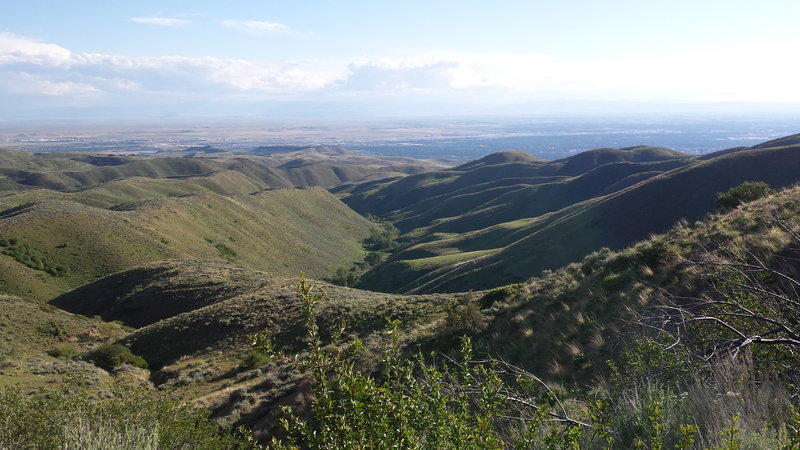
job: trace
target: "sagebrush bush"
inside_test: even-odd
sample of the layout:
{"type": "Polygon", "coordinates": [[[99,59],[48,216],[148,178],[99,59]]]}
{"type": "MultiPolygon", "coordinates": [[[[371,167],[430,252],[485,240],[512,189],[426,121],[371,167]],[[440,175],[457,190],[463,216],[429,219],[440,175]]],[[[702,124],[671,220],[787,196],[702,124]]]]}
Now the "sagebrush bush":
{"type": "Polygon", "coordinates": [[[720,209],[724,211],[733,209],[744,203],[753,201],[776,193],[768,184],[761,182],[746,181],[741,184],[732,188],[728,191],[717,194],[717,203],[720,209]]]}
{"type": "Polygon", "coordinates": [[[128,364],[132,366],[147,369],[148,364],[142,357],[131,353],[130,349],[120,344],[103,344],[91,350],[84,355],[83,359],[90,362],[103,369],[110,371],[123,364],[128,364]]]}
{"type": "Polygon", "coordinates": [[[46,352],[50,356],[58,358],[69,358],[78,354],[80,350],[76,345],[70,342],[64,342],[62,343],[58,343],[56,344],[46,352]]]}
{"type": "MultiPolygon", "coordinates": [[[[683,355],[666,352],[653,340],[642,340],[630,350],[606,387],[570,400],[559,400],[556,391],[528,372],[495,359],[474,360],[470,338],[463,338],[460,357],[445,357],[437,362],[420,354],[403,359],[400,352],[398,321],[389,320],[389,343],[383,348],[383,365],[379,375],[355,370],[352,354],[362,348],[358,339],[346,346],[334,338],[333,345],[322,344],[314,310],[322,294],[312,294],[310,284],[301,279],[300,292],[305,311],[309,346],[306,359],[299,364],[314,376],[314,400],[309,411],[296,415],[287,407],[283,409],[283,435],[272,439],[273,448],[548,448],[612,448],[689,449],[701,444],[703,448],[798,448],[800,433],[800,414],[792,411],[784,387],[742,378],[741,373],[729,368],[722,371],[726,376],[696,369],[683,355]],[[717,408],[713,413],[703,408],[717,408]]],[[[253,336],[255,346],[275,357],[282,357],[265,334],[253,336]]]]}
{"type": "Polygon", "coordinates": [[[679,255],[678,248],[662,239],[651,241],[636,248],[636,256],[639,262],[655,270],[660,269],[679,255]]]}
{"type": "Polygon", "coordinates": [[[133,390],[129,387],[117,389],[109,399],[97,400],[77,379],[60,390],[25,393],[16,388],[0,389],[0,448],[5,449],[184,449],[238,449],[253,448],[251,444],[240,435],[222,432],[206,415],[190,409],[182,403],[150,392],[133,390]]]}

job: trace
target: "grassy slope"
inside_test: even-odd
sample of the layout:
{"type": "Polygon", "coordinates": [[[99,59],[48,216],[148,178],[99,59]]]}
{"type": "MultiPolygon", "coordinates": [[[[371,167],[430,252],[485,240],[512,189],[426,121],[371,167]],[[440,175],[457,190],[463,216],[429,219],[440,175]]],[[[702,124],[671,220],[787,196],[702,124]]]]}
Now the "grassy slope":
{"type": "MultiPolygon", "coordinates": [[[[661,232],[681,218],[695,219],[714,209],[715,194],[747,180],[763,180],[776,187],[786,186],[799,181],[796,169],[800,160],[800,145],[729,152],[708,160],[694,159],[675,159],[656,162],[614,162],[591,169],[578,176],[554,182],[521,187],[507,192],[497,192],[497,197],[460,216],[431,219],[444,206],[435,206],[422,214],[430,225],[408,232],[405,238],[420,239],[420,243],[394,255],[389,261],[378,266],[364,276],[362,286],[369,289],[383,289],[393,292],[445,292],[472,288],[479,289],[521,281],[546,269],[552,269],[580,259],[586,254],[601,247],[622,248],[655,232],[661,232]],[[423,269],[413,260],[480,250],[489,252],[473,258],[434,266],[429,264],[423,269]]],[[[596,154],[588,159],[581,156],[581,170],[602,159],[596,154]]],[[[428,204],[424,201],[412,203],[409,209],[428,204]]],[[[562,160],[559,171],[572,165],[562,160]]],[[[396,183],[408,183],[415,177],[408,177],[396,183]]],[[[391,218],[405,214],[395,212],[387,214],[391,218]]]]}
{"type": "Polygon", "coordinates": [[[66,341],[71,337],[74,339],[80,335],[96,334],[98,323],[85,317],[66,314],[52,306],[28,301],[12,296],[0,295],[0,329],[3,337],[0,341],[0,355],[9,356],[20,356],[37,352],[43,352],[56,343],[66,341]],[[45,329],[44,325],[52,322],[56,326],[45,329]]]}
{"type": "Polygon", "coordinates": [[[17,238],[34,247],[56,262],[71,268],[68,277],[54,277],[26,267],[5,255],[0,255],[0,265],[12,269],[0,272],[0,290],[32,298],[44,299],[102,276],[148,262],[179,257],[227,258],[240,264],[284,274],[295,274],[303,270],[314,276],[325,276],[338,268],[362,259],[360,240],[369,234],[370,224],[321,188],[272,190],[250,195],[227,196],[207,194],[157,199],[128,204],[118,210],[99,209],[72,202],[48,201],[25,206],[0,218],[0,236],[17,238]]]}
{"type": "Polygon", "coordinates": [[[124,328],[117,324],[103,322],[85,317],[68,314],[49,305],[28,301],[15,297],[0,294],[0,387],[12,385],[21,387],[27,391],[40,388],[51,389],[68,378],[81,377],[96,388],[107,388],[112,382],[112,377],[104,371],[86,362],[53,357],[46,353],[56,348],[67,349],[72,352],[81,352],[110,339],[116,339],[128,333],[124,328]]]}
{"type": "Polygon", "coordinates": [[[209,175],[177,179],[166,179],[139,177],[133,177],[116,180],[94,187],[74,192],[68,193],[41,188],[33,188],[18,192],[5,192],[5,196],[0,196],[0,208],[4,209],[35,201],[50,200],[68,200],[100,208],[110,208],[121,203],[127,203],[160,197],[173,197],[205,192],[211,192],[219,194],[243,194],[259,192],[269,187],[266,183],[255,180],[239,172],[226,170],[209,175]]]}
{"type": "Polygon", "coordinates": [[[438,285],[447,289],[471,287],[476,288],[488,286],[470,281],[491,276],[504,281],[522,280],[545,269],[552,269],[580,259],[586,254],[601,247],[622,248],[646,237],[652,233],[662,232],[683,217],[693,221],[714,209],[716,194],[748,180],[764,181],[775,187],[789,186],[800,181],[796,168],[800,166],[800,146],[753,150],[722,156],[697,165],[667,173],[630,188],[573,208],[567,213],[554,216],[547,225],[489,257],[477,262],[476,267],[458,269],[448,274],[446,284],[438,285]]]}
{"type": "MultiPolygon", "coordinates": [[[[157,366],[172,363],[182,356],[224,349],[237,354],[248,350],[247,334],[269,329],[279,342],[295,349],[300,344],[302,320],[299,298],[296,293],[297,279],[243,268],[221,261],[182,259],[148,264],[95,281],[54,299],[52,303],[65,310],[86,315],[98,315],[107,320],[115,320],[141,328],[123,340],[135,351],[157,366]]],[[[454,296],[450,295],[406,296],[369,292],[314,282],[327,292],[319,308],[322,326],[329,333],[339,321],[346,323],[348,332],[367,335],[385,327],[385,318],[389,316],[401,319],[409,326],[419,323],[427,324],[440,314],[443,307],[454,296]]]]}
{"type": "MultiPolygon", "coordinates": [[[[740,246],[752,250],[763,248],[779,251],[789,243],[788,234],[766,219],[774,214],[788,220],[800,214],[800,189],[793,189],[692,225],[680,224],[666,233],[621,251],[589,255],[581,262],[517,285],[492,291],[463,294],[413,295],[390,295],[313,283],[327,292],[319,307],[319,323],[326,337],[341,321],[350,335],[358,334],[370,344],[380,341],[386,315],[403,320],[404,342],[411,347],[447,352],[453,342],[446,326],[449,306],[455,303],[480,305],[482,321],[460,331],[474,335],[478,348],[554,381],[586,383],[603,371],[605,361],[617,357],[635,314],[650,303],[655,290],[663,289],[680,295],[696,295],[703,289],[702,274],[682,261],[700,259],[704,248],[740,246]],[[638,249],[663,241],[676,253],[656,271],[646,266],[638,249]]],[[[71,303],[86,314],[95,313],[109,319],[146,325],[120,340],[159,368],[156,380],[187,380],[180,391],[201,404],[239,406],[250,420],[257,420],[304,389],[302,375],[288,375],[279,363],[255,366],[268,371],[267,376],[236,367],[248,349],[247,334],[268,329],[281,350],[294,354],[303,349],[301,307],[295,289],[298,280],[240,268],[219,261],[177,260],[144,266],[97,281],[56,301],[61,307],[71,303]],[[249,406],[243,403],[242,390],[249,393],[249,406]]]]}
{"type": "MultiPolygon", "coordinates": [[[[489,187],[495,187],[556,183],[564,181],[610,163],[647,163],[670,160],[678,161],[687,159],[686,155],[664,149],[647,147],[636,147],[627,149],[598,149],[560,160],[552,161],[543,161],[521,152],[508,151],[496,153],[445,171],[423,173],[392,182],[387,182],[379,186],[372,186],[368,191],[355,191],[343,200],[349,205],[359,211],[383,216],[395,221],[417,216],[427,210],[431,204],[457,196],[482,191],[489,187]]],[[[467,211],[480,207],[483,203],[480,197],[468,203],[467,211]]],[[[401,230],[406,232],[419,225],[414,223],[400,223],[401,230]]],[[[642,170],[633,165],[628,167],[634,172],[642,170]]],[[[609,180],[618,181],[618,177],[609,174],[609,180]]],[[[602,181],[602,176],[595,176],[594,181],[602,181]]],[[[583,199],[590,197],[591,192],[586,192],[583,199]]]]}
{"type": "Polygon", "coordinates": [[[98,316],[107,321],[121,321],[130,326],[140,328],[181,313],[198,309],[213,303],[257,289],[262,285],[272,283],[278,276],[239,267],[222,260],[201,260],[182,259],[155,262],[113,274],[65,293],[54,299],[50,303],[64,310],[85,316],[98,316]]]}
{"type": "Polygon", "coordinates": [[[794,245],[788,231],[775,223],[775,218],[796,227],[795,219],[800,213],[800,188],[794,188],[743,206],[726,214],[714,215],[693,224],[681,223],[658,235],[621,251],[588,255],[578,262],[541,277],[529,279],[520,285],[518,294],[499,299],[484,312],[492,316],[492,322],[478,339],[486,350],[522,365],[536,373],[564,380],[584,380],[596,376],[603,368],[607,360],[615,358],[620,349],[626,347],[625,336],[639,315],[661,291],[687,297],[699,296],[708,287],[702,270],[686,261],[702,261],[707,258],[706,251],[716,252],[720,249],[745,249],[761,255],[765,253],[783,253],[794,245]],[[664,242],[673,254],[668,255],[663,266],[649,268],[638,250],[651,246],[653,242],[664,242]]]}

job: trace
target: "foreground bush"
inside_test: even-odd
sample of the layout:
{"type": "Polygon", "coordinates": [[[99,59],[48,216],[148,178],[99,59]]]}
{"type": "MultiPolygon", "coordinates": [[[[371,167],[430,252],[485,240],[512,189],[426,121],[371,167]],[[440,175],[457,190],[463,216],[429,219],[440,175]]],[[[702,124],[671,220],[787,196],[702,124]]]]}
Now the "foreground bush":
{"type": "Polygon", "coordinates": [[[173,400],[153,396],[148,392],[132,392],[128,390],[117,392],[110,398],[100,400],[92,397],[91,393],[75,382],[60,391],[25,393],[13,388],[0,389],[0,449],[224,449],[249,448],[247,442],[237,435],[221,433],[216,424],[205,416],[193,411],[173,400]]]}
{"type": "Polygon", "coordinates": [[[763,182],[744,181],[746,182],[732,188],[726,192],[717,194],[717,204],[721,210],[726,211],[737,207],[742,204],[766,197],[776,192],[767,184],[763,182]]]}
{"type": "MultiPolygon", "coordinates": [[[[384,348],[383,366],[379,374],[358,371],[353,366],[362,343],[356,340],[345,346],[334,337],[333,344],[323,346],[314,311],[322,293],[312,293],[311,286],[303,279],[298,289],[305,309],[309,345],[306,359],[298,363],[313,375],[315,398],[309,412],[283,408],[283,435],[272,439],[273,448],[322,448],[327,449],[372,448],[545,448],[549,449],[608,448],[714,448],[727,449],[750,448],[800,448],[800,415],[792,407],[786,389],[780,384],[750,378],[754,372],[747,366],[719,366],[717,373],[691,370],[673,356],[664,367],[658,345],[644,345],[629,352],[615,372],[616,380],[590,392],[576,392],[570,400],[560,400],[555,391],[533,375],[510,364],[492,359],[475,360],[469,339],[464,337],[459,358],[439,357],[440,362],[420,355],[404,359],[400,357],[398,322],[389,320],[389,342],[384,348]]],[[[253,336],[254,346],[271,355],[283,358],[265,334],[253,336]]]]}

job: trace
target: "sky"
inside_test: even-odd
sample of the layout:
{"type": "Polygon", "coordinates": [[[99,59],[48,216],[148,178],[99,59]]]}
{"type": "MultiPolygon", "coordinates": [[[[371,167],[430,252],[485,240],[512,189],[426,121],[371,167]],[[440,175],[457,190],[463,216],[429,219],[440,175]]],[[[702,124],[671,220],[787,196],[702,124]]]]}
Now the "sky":
{"type": "Polygon", "coordinates": [[[600,113],[606,110],[689,109],[704,105],[744,109],[756,104],[761,110],[800,111],[800,58],[796,57],[800,44],[800,3],[796,0],[680,0],[448,1],[306,1],[164,1],[80,0],[70,1],[0,0],[0,120],[92,116],[165,118],[169,117],[264,116],[353,117],[435,115],[528,114],[587,109],[600,113]]]}

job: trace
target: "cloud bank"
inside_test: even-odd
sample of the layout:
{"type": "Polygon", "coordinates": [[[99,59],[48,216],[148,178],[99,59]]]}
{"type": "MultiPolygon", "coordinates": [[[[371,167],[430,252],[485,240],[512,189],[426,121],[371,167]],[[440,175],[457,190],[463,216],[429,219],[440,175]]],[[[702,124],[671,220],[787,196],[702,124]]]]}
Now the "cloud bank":
{"type": "MultiPolygon", "coordinates": [[[[162,56],[145,57],[94,53],[76,53],[55,43],[43,42],[10,33],[0,33],[0,94],[7,97],[38,99],[42,102],[60,98],[78,105],[124,105],[128,102],[151,101],[155,106],[192,98],[193,102],[234,101],[358,101],[362,102],[425,101],[500,102],[579,100],[658,102],[703,102],[726,101],[800,102],[800,91],[796,89],[796,77],[800,70],[800,61],[786,57],[792,50],[780,46],[741,48],[734,52],[699,50],[695,53],[647,56],[636,60],[579,62],[556,60],[548,55],[532,53],[477,53],[435,52],[398,58],[371,58],[325,61],[306,60],[288,61],[269,61],[208,57],[162,56]]],[[[283,24],[259,21],[228,21],[225,25],[260,33],[282,33],[292,31],[283,24]]],[[[176,26],[172,19],[150,18],[141,22],[164,26],[176,26]]]]}

